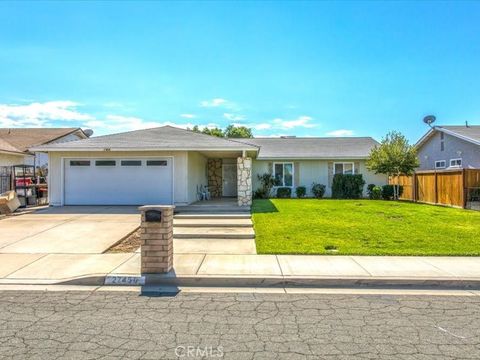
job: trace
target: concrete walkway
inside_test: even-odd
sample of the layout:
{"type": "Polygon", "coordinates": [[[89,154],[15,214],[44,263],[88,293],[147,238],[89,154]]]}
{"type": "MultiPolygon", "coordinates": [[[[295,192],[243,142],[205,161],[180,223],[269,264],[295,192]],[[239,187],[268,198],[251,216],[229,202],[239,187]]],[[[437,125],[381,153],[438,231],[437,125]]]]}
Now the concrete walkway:
{"type": "MultiPolygon", "coordinates": [[[[318,286],[322,284],[339,285],[355,282],[359,283],[416,285],[429,284],[465,285],[476,287],[480,286],[480,257],[440,257],[322,256],[268,255],[175,254],[174,261],[175,267],[173,272],[167,275],[154,277],[158,283],[180,283],[187,280],[192,283],[215,286],[246,286],[254,283],[259,286],[288,281],[294,284],[318,286]]],[[[0,254],[0,283],[7,284],[17,283],[46,284],[62,283],[71,280],[90,285],[102,285],[106,277],[127,276],[140,277],[140,254],[121,254],[0,254]]],[[[188,286],[186,281],[183,285],[188,286]]]]}

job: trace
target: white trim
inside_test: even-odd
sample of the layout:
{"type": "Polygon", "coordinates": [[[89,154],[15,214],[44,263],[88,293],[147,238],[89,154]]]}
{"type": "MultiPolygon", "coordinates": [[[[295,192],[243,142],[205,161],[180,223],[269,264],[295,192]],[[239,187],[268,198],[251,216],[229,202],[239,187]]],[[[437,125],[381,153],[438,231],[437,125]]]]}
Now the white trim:
{"type": "Polygon", "coordinates": [[[455,159],[450,159],[449,164],[450,164],[449,167],[452,168],[461,168],[463,163],[463,162],[462,158],[453,158],[455,159]],[[452,165],[452,161],[460,161],[460,164],[458,165],[452,165]]]}
{"type": "MultiPolygon", "coordinates": [[[[352,175],[355,174],[355,163],[353,162],[346,161],[342,162],[334,162],[333,165],[333,175],[335,175],[336,174],[335,169],[335,165],[338,164],[343,164],[341,165],[347,164],[351,164],[352,166],[352,175]]],[[[342,174],[345,174],[345,168],[343,168],[343,170],[342,174]]]]}
{"type": "Polygon", "coordinates": [[[440,126],[431,129],[423,136],[419,139],[415,145],[415,147],[419,148],[423,146],[425,142],[427,142],[434,133],[436,131],[442,132],[447,134],[477,145],[480,145],[480,141],[478,141],[463,135],[461,135],[453,131],[443,128],[440,126]]]}
{"type": "MultiPolygon", "coordinates": [[[[65,200],[65,185],[64,187],[65,179],[65,160],[72,159],[116,159],[121,160],[122,158],[131,159],[164,159],[166,158],[171,159],[172,163],[172,187],[171,185],[172,205],[176,204],[175,203],[175,162],[174,156],[115,156],[89,156],[81,157],[83,156],[65,157],[60,157],[62,163],[61,170],[61,201],[60,206],[64,206],[65,200]]],[[[49,190],[49,198],[51,193],[49,190]]],[[[51,174],[49,171],[49,175],[51,174]]]]}
{"type": "Polygon", "coordinates": [[[444,169],[448,166],[446,166],[447,164],[446,160],[436,160],[435,163],[435,169],[444,169]],[[443,162],[445,164],[442,166],[437,166],[438,161],[439,162],[443,162]]]}
{"type": "Polygon", "coordinates": [[[283,180],[283,185],[274,186],[274,188],[283,187],[289,187],[293,189],[295,186],[295,169],[294,162],[288,161],[284,161],[282,162],[273,162],[273,174],[274,178],[276,178],[275,173],[275,166],[276,164],[280,164],[284,165],[287,164],[291,164],[292,166],[292,184],[293,185],[289,186],[284,185],[285,181],[285,172],[283,169],[283,177],[282,182],[283,180]]]}

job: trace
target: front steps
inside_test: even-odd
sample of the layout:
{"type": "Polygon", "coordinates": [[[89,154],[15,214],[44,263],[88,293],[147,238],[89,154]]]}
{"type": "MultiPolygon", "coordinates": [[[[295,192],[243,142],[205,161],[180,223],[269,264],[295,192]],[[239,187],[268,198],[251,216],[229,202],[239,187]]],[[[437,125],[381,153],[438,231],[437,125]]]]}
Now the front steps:
{"type": "Polygon", "coordinates": [[[179,206],[175,208],[175,214],[206,214],[250,214],[250,207],[240,207],[236,205],[211,205],[207,204],[193,204],[185,206],[179,206]]]}
{"type": "MultiPolygon", "coordinates": [[[[250,213],[245,211],[240,213],[222,212],[182,212],[174,216],[174,249],[175,253],[181,253],[224,254],[256,254],[255,241],[254,242],[255,235],[250,213]]],[[[237,206],[235,210],[239,210],[237,206]]]]}

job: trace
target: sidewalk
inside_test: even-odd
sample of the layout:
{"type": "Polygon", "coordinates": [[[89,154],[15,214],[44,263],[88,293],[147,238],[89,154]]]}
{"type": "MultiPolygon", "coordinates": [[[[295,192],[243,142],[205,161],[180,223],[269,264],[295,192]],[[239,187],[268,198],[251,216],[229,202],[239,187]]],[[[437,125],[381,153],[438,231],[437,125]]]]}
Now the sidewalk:
{"type": "Polygon", "coordinates": [[[190,286],[333,286],[414,286],[437,287],[480,288],[480,257],[436,257],[338,256],[272,255],[230,255],[176,254],[174,260],[174,272],[164,275],[152,275],[142,278],[140,272],[140,254],[136,253],[117,254],[0,254],[0,284],[65,284],[102,285],[106,282],[112,284],[119,277],[132,277],[147,284],[190,286]]]}

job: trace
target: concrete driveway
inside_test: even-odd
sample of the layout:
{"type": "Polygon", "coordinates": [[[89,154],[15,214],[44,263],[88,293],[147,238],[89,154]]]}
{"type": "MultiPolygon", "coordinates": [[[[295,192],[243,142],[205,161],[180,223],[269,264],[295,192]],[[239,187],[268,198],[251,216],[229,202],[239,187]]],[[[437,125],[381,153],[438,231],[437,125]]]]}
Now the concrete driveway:
{"type": "Polygon", "coordinates": [[[56,254],[100,254],[124,237],[136,229],[140,224],[140,216],[136,206],[68,206],[67,207],[49,208],[37,211],[33,213],[16,216],[0,220],[0,253],[56,254]]]}

